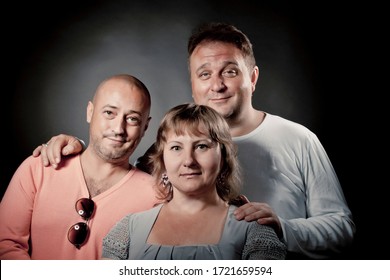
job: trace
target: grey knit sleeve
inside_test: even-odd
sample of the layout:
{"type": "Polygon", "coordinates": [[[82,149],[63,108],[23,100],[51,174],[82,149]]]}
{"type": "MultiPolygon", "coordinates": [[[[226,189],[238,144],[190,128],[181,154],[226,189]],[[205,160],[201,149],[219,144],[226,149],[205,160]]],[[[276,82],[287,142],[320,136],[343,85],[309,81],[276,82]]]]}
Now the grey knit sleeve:
{"type": "Polygon", "coordinates": [[[287,251],[286,246],[277,236],[274,230],[269,226],[261,225],[256,222],[252,222],[249,229],[245,245],[243,251],[242,255],[242,259],[251,260],[281,260],[286,258],[287,251]]]}
{"type": "Polygon", "coordinates": [[[103,247],[102,258],[106,258],[119,260],[123,260],[128,259],[130,240],[129,226],[130,214],[118,222],[103,239],[103,247]]]}

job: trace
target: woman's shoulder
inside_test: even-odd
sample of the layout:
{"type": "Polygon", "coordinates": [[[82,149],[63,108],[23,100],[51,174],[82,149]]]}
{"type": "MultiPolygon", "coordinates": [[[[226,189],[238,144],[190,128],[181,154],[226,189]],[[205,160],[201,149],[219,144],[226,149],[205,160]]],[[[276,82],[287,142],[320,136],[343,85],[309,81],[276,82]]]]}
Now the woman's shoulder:
{"type": "Polygon", "coordinates": [[[155,217],[156,218],[160,211],[163,204],[159,204],[150,209],[134,213],[131,213],[127,215],[127,220],[128,218],[131,222],[135,222],[150,221],[152,218],[154,222],[155,217]]]}

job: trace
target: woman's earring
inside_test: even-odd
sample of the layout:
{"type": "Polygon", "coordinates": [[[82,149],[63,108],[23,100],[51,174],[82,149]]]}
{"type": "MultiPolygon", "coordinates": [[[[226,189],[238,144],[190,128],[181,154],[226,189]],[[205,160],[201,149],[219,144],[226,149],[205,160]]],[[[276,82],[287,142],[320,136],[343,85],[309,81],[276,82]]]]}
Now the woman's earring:
{"type": "Polygon", "coordinates": [[[165,173],[163,174],[162,175],[162,182],[164,186],[165,187],[169,187],[170,184],[169,179],[166,173],[165,173]]]}
{"type": "Polygon", "coordinates": [[[164,192],[166,193],[166,197],[167,201],[170,201],[172,198],[173,194],[173,190],[172,183],[170,182],[168,177],[166,173],[165,172],[162,176],[161,180],[164,187],[164,192]]]}

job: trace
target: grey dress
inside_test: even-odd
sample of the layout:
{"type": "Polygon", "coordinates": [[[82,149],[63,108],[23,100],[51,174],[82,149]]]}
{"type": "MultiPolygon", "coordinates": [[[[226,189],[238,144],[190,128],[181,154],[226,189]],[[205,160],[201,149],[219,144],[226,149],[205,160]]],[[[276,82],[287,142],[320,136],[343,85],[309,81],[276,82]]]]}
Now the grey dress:
{"type": "Polygon", "coordinates": [[[125,217],[113,227],[103,240],[103,258],[116,259],[160,260],[204,260],[213,259],[217,260],[254,259],[265,259],[269,260],[278,259],[285,259],[286,253],[286,248],[285,244],[281,242],[272,228],[268,226],[260,225],[256,222],[237,221],[233,214],[236,207],[231,205],[228,210],[228,214],[226,219],[222,236],[218,244],[181,245],[179,246],[148,244],[147,242],[148,236],[151,231],[163,204],[161,204],[151,209],[138,213],[130,214],[125,217]]]}

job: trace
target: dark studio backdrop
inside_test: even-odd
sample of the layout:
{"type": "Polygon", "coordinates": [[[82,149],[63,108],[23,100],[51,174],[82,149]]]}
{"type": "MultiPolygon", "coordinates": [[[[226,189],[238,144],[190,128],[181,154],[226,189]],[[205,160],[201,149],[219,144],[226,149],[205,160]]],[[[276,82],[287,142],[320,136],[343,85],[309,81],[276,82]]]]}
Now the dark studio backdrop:
{"type": "Polygon", "coordinates": [[[355,16],[348,5],[332,5],[327,2],[305,5],[292,2],[250,0],[234,1],[229,0],[165,1],[115,1],[59,1],[49,5],[39,2],[9,3],[2,9],[13,21],[2,19],[3,79],[2,107],[7,110],[3,119],[3,154],[1,158],[1,196],[5,190],[13,173],[22,161],[31,154],[35,147],[60,133],[72,134],[88,141],[88,126],[86,120],[86,107],[98,84],[106,77],[120,73],[130,73],[140,78],[148,87],[152,96],[152,121],[147,133],[132,158],[132,162],[153,143],[158,124],[166,110],[177,104],[192,101],[190,83],[187,68],[186,44],[192,28],[204,21],[223,21],[232,23],[247,34],[253,43],[255,54],[260,71],[260,76],[253,99],[255,107],[303,124],[316,133],[327,151],[341,182],[349,205],[353,212],[358,229],[354,246],[344,258],[357,259],[378,259],[368,244],[371,238],[365,224],[367,214],[361,206],[363,197],[368,198],[362,189],[363,181],[355,179],[361,168],[351,144],[357,137],[350,108],[353,97],[351,90],[352,73],[355,69],[352,48],[356,33],[355,16]]]}

